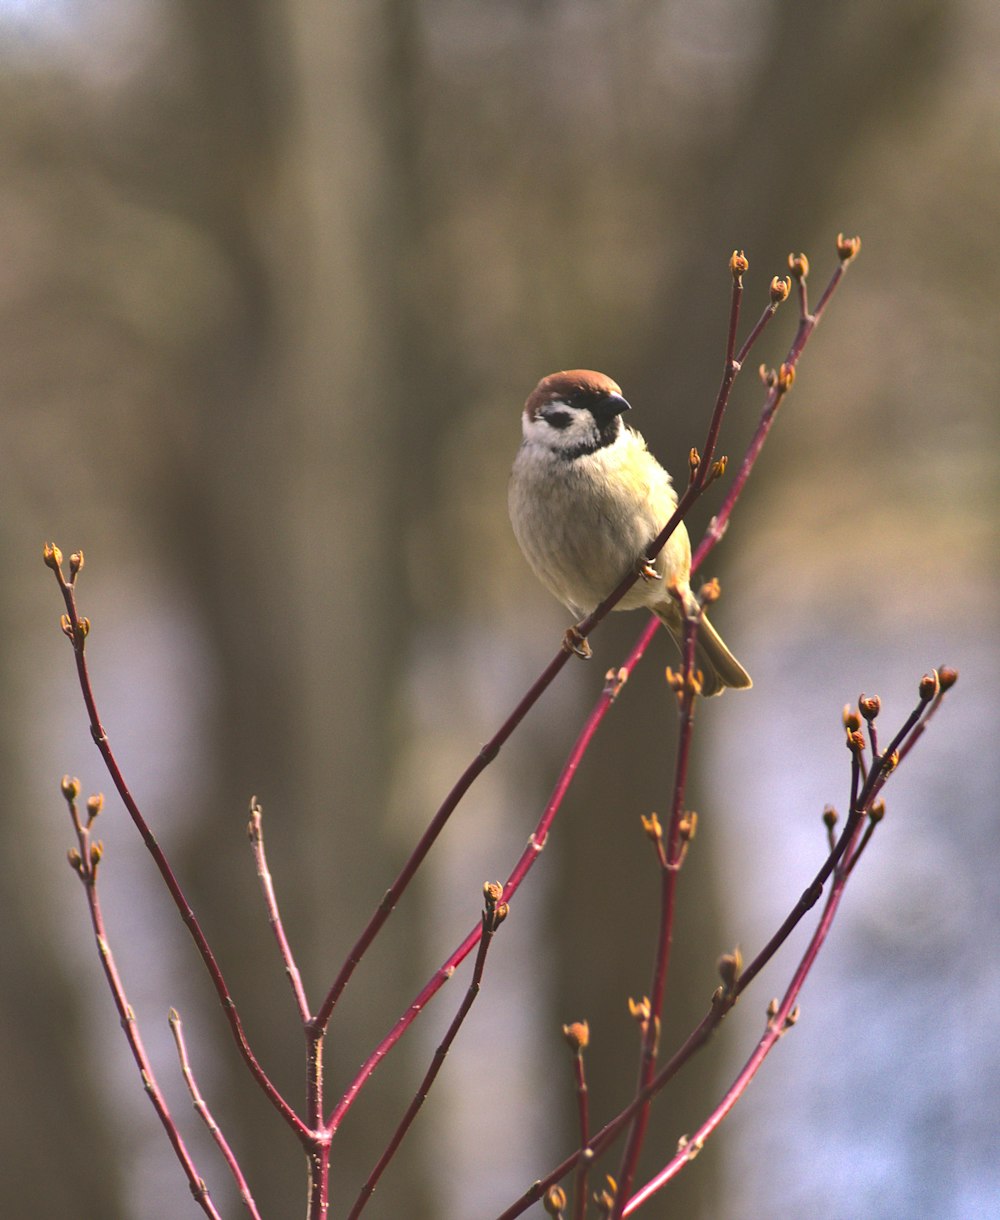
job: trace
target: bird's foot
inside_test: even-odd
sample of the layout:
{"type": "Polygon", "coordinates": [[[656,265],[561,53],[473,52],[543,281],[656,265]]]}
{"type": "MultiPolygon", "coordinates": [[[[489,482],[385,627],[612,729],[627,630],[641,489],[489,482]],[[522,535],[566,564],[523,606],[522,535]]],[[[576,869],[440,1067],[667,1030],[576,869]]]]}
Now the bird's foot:
{"type": "Polygon", "coordinates": [[[581,635],[575,626],[571,626],[566,631],[562,643],[564,650],[586,660],[591,658],[592,654],[591,646],[585,637],[581,635]]]}

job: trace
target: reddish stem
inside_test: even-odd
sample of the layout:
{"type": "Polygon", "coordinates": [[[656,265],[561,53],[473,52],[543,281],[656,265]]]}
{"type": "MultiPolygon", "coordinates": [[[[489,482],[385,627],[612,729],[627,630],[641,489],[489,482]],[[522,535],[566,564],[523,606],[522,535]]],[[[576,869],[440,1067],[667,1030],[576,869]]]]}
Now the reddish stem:
{"type": "MultiPolygon", "coordinates": [[[[637,1090],[639,1096],[654,1077],[672,943],[678,878],[684,855],[680,828],[683,816],[694,723],[696,693],[693,679],[698,623],[696,618],[687,617],[685,621],[681,688],[678,694],[680,724],[666,853],[660,868],[660,912],[657,948],[650,994],[650,1013],[642,1044],[637,1090]]],[[[632,1122],[618,1174],[618,1186],[610,1220],[620,1220],[622,1204],[630,1192],[647,1131],[652,1098],[648,1098],[639,1107],[632,1122]]]]}
{"type": "MultiPolygon", "coordinates": [[[[572,748],[548,802],[523,852],[504,885],[503,900],[509,902],[524,880],[545,846],[549,832],[571,781],[593,736],[634,667],[638,663],[660,624],[652,615],[623,666],[616,671],[609,671],[605,686],[572,748]]],[[[366,1081],[431,999],[452,976],[457,967],[480,941],[481,927],[477,926],[463,940],[417,994],[365,1062],[328,1119],[327,1128],[331,1133],[335,1131],[366,1081]]]]}
{"type": "Polygon", "coordinates": [[[273,1105],[302,1141],[307,1141],[310,1134],[306,1126],[274,1086],[251,1050],[238,1013],[217,961],[171,867],[142,814],[124,779],[99,716],[91,684],[84,648],[87,631],[81,626],[72,579],[67,581],[60,568],[54,568],[66,606],[79,682],[89,720],[91,733],[115,787],[154,861],[181,917],[197,948],[210,977],[236,1043],[252,1075],[273,1105]]]}
{"type": "MultiPolygon", "coordinates": [[[[626,1202],[622,1213],[627,1218],[690,1162],[740,1098],[766,1057],[789,1027],[789,1020],[804,982],[814,964],[836,915],[848,877],[848,870],[838,867],[822,916],[777,1010],[769,1020],[764,1035],[718,1106],[664,1168],[626,1202]]],[[[858,823],[848,849],[858,833],[858,823]]]]}
{"type": "Polygon", "coordinates": [[[192,1100],[193,1107],[202,1119],[226,1162],[235,1181],[244,1207],[253,1220],[262,1220],[247,1182],[230,1146],[203,1097],[199,1088],[191,1066],[180,1017],[175,1009],[171,1009],[169,1023],[174,1038],[182,1073],[192,1100]]]}
{"type": "Polygon", "coordinates": [[[382,1155],[366,1181],[347,1219],[356,1220],[370,1199],[382,1174],[392,1159],[427,1097],[451,1046],[479,993],[487,954],[498,924],[494,911],[487,909],[483,914],[481,925],[481,937],[471,980],[463,1000],[444,1037],[435,1052],[430,1065],[416,1093],[382,1155]]]}
{"type": "MultiPolygon", "coordinates": [[[[589,1091],[586,1079],[582,1049],[578,1049],[574,1057],[574,1077],[580,1139],[580,1148],[585,1150],[589,1141],[589,1091]]],[[[574,1220],[585,1220],[587,1200],[589,1170],[591,1158],[583,1154],[578,1161],[574,1185],[574,1220]]]]}
{"type": "Polygon", "coordinates": [[[77,837],[79,861],[71,861],[84,887],[94,935],[102,967],[127,1041],[141,1077],[144,1088],[164,1129],[185,1174],[193,1197],[204,1213],[215,1220],[221,1218],[173,1120],[157,1081],[141,1037],[134,1011],[130,1005],[110,947],[97,890],[97,868],[102,849],[91,844],[89,829],[81,823],[74,798],[63,790],[77,837]]]}
{"type": "Polygon", "coordinates": [[[251,802],[251,814],[248,831],[258,876],[261,886],[271,928],[274,934],[299,1013],[303,1023],[308,1023],[311,1014],[301,976],[283,926],[271,873],[267,862],[262,825],[263,811],[254,797],[251,802]]]}

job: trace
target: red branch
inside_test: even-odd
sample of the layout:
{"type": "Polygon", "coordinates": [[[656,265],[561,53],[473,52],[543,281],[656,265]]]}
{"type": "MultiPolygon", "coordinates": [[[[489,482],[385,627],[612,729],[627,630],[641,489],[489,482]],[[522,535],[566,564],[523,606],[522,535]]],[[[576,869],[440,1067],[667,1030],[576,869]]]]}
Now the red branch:
{"type": "Polygon", "coordinates": [[[70,579],[66,578],[61,567],[61,554],[56,547],[46,545],[45,561],[54,572],[62,592],[67,612],[62,626],[73,647],[80,688],[88,714],[91,733],[115,787],[157,867],[172,899],[197,948],[210,977],[237,1046],[252,1075],[278,1112],[302,1140],[309,1140],[309,1131],[275,1087],[252,1052],[235,1005],[214,954],[163,851],[144,818],[121,772],[98,713],[85,654],[85,643],[89,630],[89,621],[80,617],[76,604],[74,584],[77,573],[82,567],[82,553],[76,552],[70,561],[70,579]]]}
{"type": "Polygon", "coordinates": [[[143,1043],[134,1011],[128,1000],[107,936],[97,889],[97,869],[103,854],[103,844],[91,842],[90,827],[100,807],[99,797],[93,806],[88,802],[90,815],[86,826],[81,821],[76,803],[79,792],[79,783],[66,776],[61,784],[78,841],[78,849],[70,854],[70,862],[84,886],[94,935],[102,967],[120,1020],[121,1026],[140,1074],[145,1090],[184,1172],[195,1201],[206,1215],[216,1220],[222,1220],[211,1199],[207,1186],[198,1172],[179,1132],[160,1089],[143,1043]]]}

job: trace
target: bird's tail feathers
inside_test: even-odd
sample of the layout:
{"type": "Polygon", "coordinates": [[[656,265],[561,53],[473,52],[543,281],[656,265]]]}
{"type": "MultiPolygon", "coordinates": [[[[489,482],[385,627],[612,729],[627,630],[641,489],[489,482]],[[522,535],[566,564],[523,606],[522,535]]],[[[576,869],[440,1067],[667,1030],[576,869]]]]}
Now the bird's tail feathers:
{"type": "MultiPolygon", "coordinates": [[[[752,679],[746,670],[729,649],[707,616],[702,612],[697,636],[695,665],[702,673],[702,693],[705,697],[721,694],[724,689],[749,689],[752,685],[752,679]]],[[[683,649],[683,622],[680,609],[672,599],[654,609],[679,647],[683,649]]]]}

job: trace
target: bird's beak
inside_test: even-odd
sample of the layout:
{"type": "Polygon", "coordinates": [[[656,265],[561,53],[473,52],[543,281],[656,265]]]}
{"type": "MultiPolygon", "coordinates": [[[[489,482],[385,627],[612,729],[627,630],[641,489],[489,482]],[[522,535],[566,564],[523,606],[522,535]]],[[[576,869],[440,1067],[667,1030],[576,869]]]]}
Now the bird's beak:
{"type": "Polygon", "coordinates": [[[601,395],[595,404],[591,408],[599,423],[603,424],[631,409],[630,404],[620,393],[610,393],[601,395]]]}

